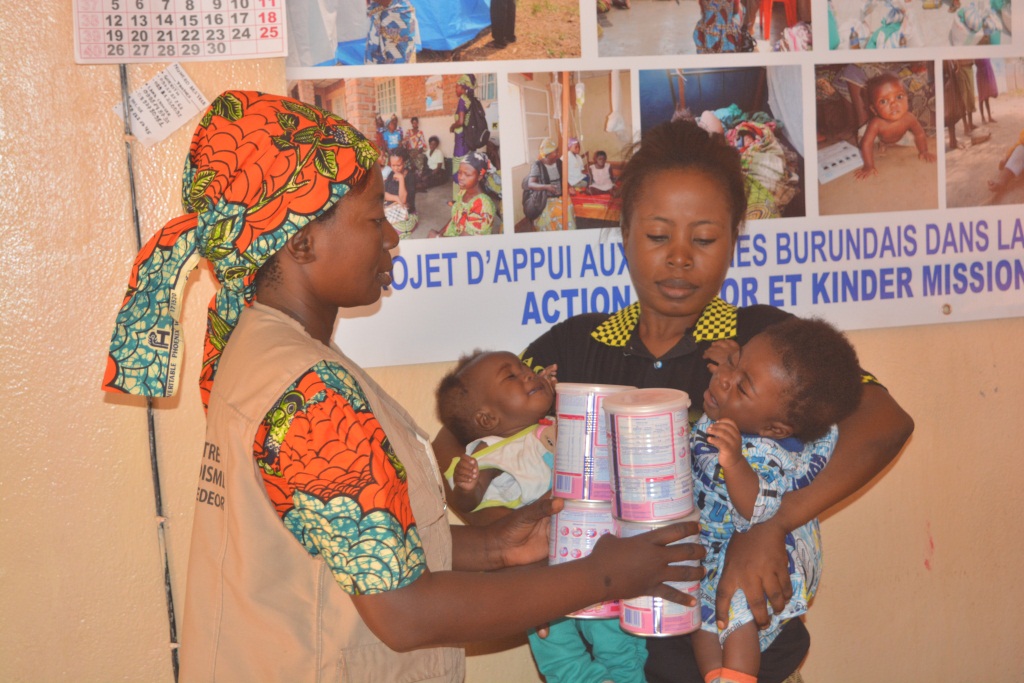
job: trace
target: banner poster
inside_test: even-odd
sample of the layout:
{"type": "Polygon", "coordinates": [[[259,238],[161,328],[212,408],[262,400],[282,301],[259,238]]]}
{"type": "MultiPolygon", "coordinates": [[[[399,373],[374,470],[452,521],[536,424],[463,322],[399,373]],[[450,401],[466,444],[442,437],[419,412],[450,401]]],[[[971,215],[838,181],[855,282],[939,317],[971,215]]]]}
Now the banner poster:
{"type": "Polygon", "coordinates": [[[349,354],[367,366],[449,361],[476,348],[519,351],[549,327],[578,313],[615,310],[635,301],[618,229],[622,216],[616,181],[628,145],[652,125],[688,116],[718,128],[740,152],[747,177],[749,209],[721,296],[735,305],[772,304],[802,315],[821,316],[848,330],[988,319],[1024,315],[1024,38],[1010,0],[494,0],[397,0],[387,4],[317,0],[287,0],[289,94],[336,112],[365,133],[384,151],[381,163],[394,201],[387,214],[401,234],[390,291],[370,310],[346,311],[336,333],[349,354]],[[559,177],[548,194],[524,203],[524,188],[551,172],[559,177]],[[400,178],[406,202],[397,201],[400,178]]]}

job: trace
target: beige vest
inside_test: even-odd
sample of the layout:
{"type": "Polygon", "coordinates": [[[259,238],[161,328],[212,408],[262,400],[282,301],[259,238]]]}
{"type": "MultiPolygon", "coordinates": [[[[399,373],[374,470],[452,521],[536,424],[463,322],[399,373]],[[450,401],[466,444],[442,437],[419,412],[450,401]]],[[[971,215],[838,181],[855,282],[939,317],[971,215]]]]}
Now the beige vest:
{"type": "Polygon", "coordinates": [[[464,653],[458,648],[436,648],[398,654],[379,641],[362,622],[348,595],[337,584],[325,562],[308,554],[284,525],[268,499],[252,450],[256,429],[274,403],[300,374],[324,358],[341,363],[358,381],[407,474],[412,508],[431,572],[451,569],[451,539],[440,476],[426,437],[409,415],[340,351],[311,339],[297,323],[274,309],[258,305],[243,313],[221,358],[208,413],[207,441],[203,454],[192,535],[181,642],[181,682],[206,681],[252,683],[257,681],[374,683],[459,682],[464,678],[464,653]]]}

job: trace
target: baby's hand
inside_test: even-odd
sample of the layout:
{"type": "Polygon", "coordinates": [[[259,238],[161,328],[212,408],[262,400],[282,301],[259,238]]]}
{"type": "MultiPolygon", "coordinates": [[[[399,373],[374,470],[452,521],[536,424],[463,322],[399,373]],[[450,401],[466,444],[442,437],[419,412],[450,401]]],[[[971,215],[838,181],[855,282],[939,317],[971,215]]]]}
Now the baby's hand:
{"type": "Polygon", "coordinates": [[[1007,161],[1008,160],[1004,159],[999,162],[998,166],[999,170],[1003,170],[1004,169],[1007,162],[1007,161]]]}
{"type": "Polygon", "coordinates": [[[708,364],[709,371],[714,372],[718,366],[726,362],[729,356],[739,350],[739,344],[734,340],[716,340],[704,354],[704,358],[710,361],[708,364]]]}
{"type": "Polygon", "coordinates": [[[454,471],[453,480],[457,487],[465,491],[471,491],[476,487],[479,475],[479,466],[477,461],[474,457],[468,456],[463,456],[459,460],[454,471]]]}
{"type": "Polygon", "coordinates": [[[855,179],[862,180],[875,175],[878,175],[878,171],[875,167],[871,166],[865,166],[855,171],[855,179]]]}
{"type": "Polygon", "coordinates": [[[708,443],[719,450],[719,465],[724,469],[728,469],[742,461],[741,438],[740,432],[735,422],[728,418],[724,418],[711,425],[708,429],[708,443]]]}
{"type": "Polygon", "coordinates": [[[932,163],[936,161],[936,156],[928,150],[919,153],[919,159],[923,160],[927,162],[932,163]]]}

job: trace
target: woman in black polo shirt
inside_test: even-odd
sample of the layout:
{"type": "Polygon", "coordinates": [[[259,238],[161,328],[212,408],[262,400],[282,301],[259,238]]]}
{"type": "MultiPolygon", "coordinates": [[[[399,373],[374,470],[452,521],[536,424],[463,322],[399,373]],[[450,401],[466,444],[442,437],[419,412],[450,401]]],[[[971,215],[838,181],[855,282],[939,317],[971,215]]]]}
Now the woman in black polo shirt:
{"type": "MultiPolygon", "coordinates": [[[[689,393],[692,411],[699,416],[711,376],[704,355],[714,340],[730,338],[742,344],[766,327],[791,315],[771,306],[734,307],[719,298],[747,206],[739,157],[721,136],[708,134],[691,122],[677,121],[651,128],[636,145],[622,173],[622,240],[638,302],[613,314],[581,314],[556,325],[528,346],[522,359],[536,369],[557,363],[559,381],[677,388],[689,393]]],[[[829,466],[808,486],[787,496],[776,517],[731,540],[717,600],[719,615],[726,616],[731,595],[739,588],[748,596],[766,596],[750,605],[757,623],[768,624],[767,603],[780,611],[790,595],[784,535],[861,488],[896,456],[913,430],[913,421],[879,384],[869,381],[857,412],[841,423],[839,441],[829,466]]],[[[648,639],[648,683],[702,683],[687,636],[648,639]]],[[[809,636],[801,620],[793,620],[763,655],[759,681],[779,683],[795,672],[809,649],[809,636]]],[[[454,452],[442,433],[434,443],[441,461],[454,452]]]]}

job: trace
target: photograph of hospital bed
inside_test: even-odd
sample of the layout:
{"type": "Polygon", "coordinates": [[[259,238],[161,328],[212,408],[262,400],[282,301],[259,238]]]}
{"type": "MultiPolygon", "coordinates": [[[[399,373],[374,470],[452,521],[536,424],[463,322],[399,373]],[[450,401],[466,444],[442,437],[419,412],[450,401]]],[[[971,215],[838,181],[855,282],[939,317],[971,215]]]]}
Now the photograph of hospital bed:
{"type": "Polygon", "coordinates": [[[593,186],[594,166],[598,156],[604,156],[614,180],[620,172],[626,149],[632,140],[633,120],[629,104],[630,70],[512,73],[508,76],[511,107],[518,112],[521,125],[509,131],[503,127],[502,163],[511,169],[510,181],[513,193],[515,232],[524,232],[611,227],[619,226],[620,208],[616,182],[609,193],[598,192],[593,186]],[[554,142],[556,163],[563,169],[559,196],[548,200],[544,215],[532,220],[526,216],[522,205],[523,181],[534,169],[545,141],[554,142]],[[570,160],[573,153],[582,159],[588,183],[573,188],[570,182],[570,160]],[[563,211],[561,199],[569,196],[568,211],[563,211]],[[574,141],[579,144],[577,149],[569,144],[574,141]]]}
{"type": "Polygon", "coordinates": [[[716,128],[740,151],[747,182],[748,211],[747,220],[805,216],[804,159],[804,131],[800,65],[707,69],[642,70],[639,74],[639,86],[641,129],[645,130],[666,120],[689,117],[702,120],[705,127],[716,128]]]}

